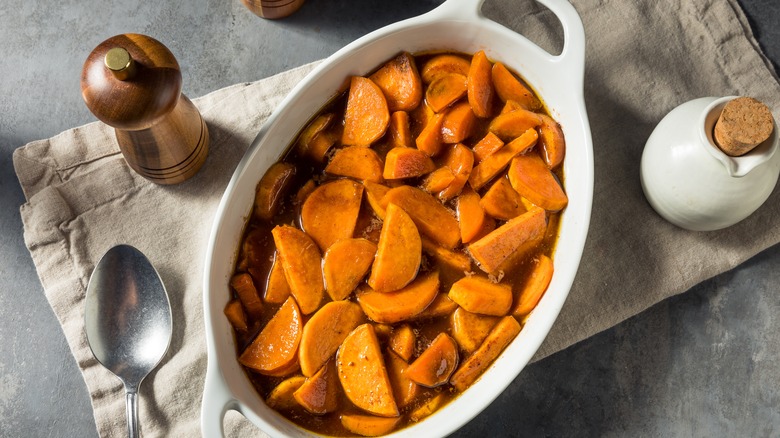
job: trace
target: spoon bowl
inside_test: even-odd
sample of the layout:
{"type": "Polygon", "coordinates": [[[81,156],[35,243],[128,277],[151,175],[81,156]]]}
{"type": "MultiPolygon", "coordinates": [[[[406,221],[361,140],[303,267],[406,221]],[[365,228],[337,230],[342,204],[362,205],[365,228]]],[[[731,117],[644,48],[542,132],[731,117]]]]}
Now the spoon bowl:
{"type": "Polygon", "coordinates": [[[128,430],[130,437],[138,437],[137,416],[137,392],[142,381],[159,363],[169,347],[172,330],[172,318],[169,298],[159,275],[146,256],[134,247],[127,245],[118,245],[107,251],[97,264],[88,283],[85,306],[85,327],[87,340],[96,359],[122,381],[126,390],[128,430]]]}

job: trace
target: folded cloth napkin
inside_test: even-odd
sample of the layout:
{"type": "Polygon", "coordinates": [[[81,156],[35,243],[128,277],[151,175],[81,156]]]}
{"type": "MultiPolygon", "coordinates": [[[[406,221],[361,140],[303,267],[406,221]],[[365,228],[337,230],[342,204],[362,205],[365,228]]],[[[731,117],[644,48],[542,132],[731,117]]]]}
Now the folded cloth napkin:
{"type": "MultiPolygon", "coordinates": [[[[535,359],[539,359],[612,326],[662,300],[733,267],[780,240],[780,200],[777,190],[765,205],[744,222],[719,232],[697,233],[676,228],[659,217],[644,200],[639,181],[639,164],[644,142],[663,115],[685,101],[701,96],[744,95],[754,97],[780,110],[780,87],[773,69],[761,53],[736,0],[647,0],[631,2],[612,0],[572,0],[584,22],[587,36],[586,101],[592,128],[595,153],[595,189],[592,221],[583,261],[567,303],[535,359]]],[[[125,435],[124,399],[120,382],[93,359],[84,335],[83,316],[85,289],[92,269],[104,252],[117,243],[130,243],[146,253],[159,270],[171,297],[175,324],[171,348],[159,368],[148,377],[140,393],[140,412],[145,436],[198,436],[199,414],[206,363],[201,287],[204,252],[216,206],[233,170],[263,122],[293,85],[314,67],[310,64],[263,80],[228,87],[194,100],[207,122],[211,136],[211,151],[203,169],[193,178],[177,186],[156,186],[130,171],[119,152],[112,130],[99,122],[76,128],[49,139],[31,143],[14,152],[14,166],[28,202],[21,207],[25,238],[44,289],[87,384],[92,401],[97,428],[101,436],[125,435]]],[[[494,1],[486,3],[484,12],[548,48],[560,43],[560,30],[549,12],[535,5],[514,1],[494,1]]],[[[230,436],[262,434],[238,414],[227,417],[226,430],[230,436]]]]}

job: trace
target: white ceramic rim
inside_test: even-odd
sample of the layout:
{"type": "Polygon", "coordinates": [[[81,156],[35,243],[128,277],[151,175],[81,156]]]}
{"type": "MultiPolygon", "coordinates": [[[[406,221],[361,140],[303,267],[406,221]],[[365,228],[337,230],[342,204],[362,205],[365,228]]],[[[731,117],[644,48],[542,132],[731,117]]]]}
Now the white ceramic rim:
{"type": "Polygon", "coordinates": [[[208,361],[201,416],[202,434],[208,437],[223,437],[222,421],[227,410],[235,409],[271,436],[312,436],[311,432],[299,428],[265,405],[245,376],[237,361],[231,328],[222,311],[229,298],[228,283],[245,219],[250,213],[255,185],[267,168],[277,160],[295,135],[316,112],[341,89],[350,75],[363,75],[402,50],[414,53],[449,50],[472,53],[483,49],[491,60],[500,61],[521,74],[542,98],[553,116],[561,124],[567,143],[564,171],[569,204],[562,215],[559,241],[554,258],[555,273],[548,290],[518,336],[478,381],[462,395],[420,423],[393,433],[392,437],[443,436],[453,432],[481,412],[513,381],[539,348],[556,319],[573,283],[585,243],[591,212],[593,185],[593,163],[592,142],[583,95],[585,36],[581,21],[573,7],[565,0],[538,0],[558,17],[563,28],[564,44],[561,54],[551,55],[524,37],[484,17],[481,12],[483,0],[449,0],[429,13],[384,27],[347,45],[320,64],[292,90],[266,122],[235,171],[218,206],[207,249],[204,270],[204,313],[208,361]],[[396,45],[405,39],[410,40],[402,48],[396,45]],[[243,384],[230,383],[243,378],[243,384]],[[342,78],[337,85],[333,77],[342,78]],[[322,86],[329,81],[333,87],[322,86]]]}

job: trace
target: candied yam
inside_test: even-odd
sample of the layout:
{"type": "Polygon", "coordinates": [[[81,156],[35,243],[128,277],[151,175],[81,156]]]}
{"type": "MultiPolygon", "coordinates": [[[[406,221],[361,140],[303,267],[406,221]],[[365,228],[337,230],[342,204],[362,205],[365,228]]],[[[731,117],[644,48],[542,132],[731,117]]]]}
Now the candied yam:
{"type": "Polygon", "coordinates": [[[458,198],[457,205],[457,212],[459,224],[459,228],[461,235],[461,239],[464,244],[473,241],[482,229],[485,221],[485,213],[480,203],[480,196],[474,190],[465,186],[458,198]]]}
{"type": "Polygon", "coordinates": [[[551,259],[544,255],[540,255],[536,260],[528,278],[520,288],[512,310],[512,314],[517,317],[523,317],[528,314],[534,309],[549,286],[553,273],[553,263],[551,259]]]}
{"type": "Polygon", "coordinates": [[[344,128],[341,141],[343,145],[369,146],[384,134],[389,123],[390,115],[387,101],[380,87],[370,79],[353,75],[351,80],[344,120],[344,128]]]}
{"type": "Polygon", "coordinates": [[[376,253],[368,281],[368,285],[378,292],[388,292],[398,290],[409,284],[415,278],[421,262],[421,240],[418,230],[410,216],[401,208],[391,202],[387,208],[387,212],[381,231],[376,253]]]}
{"type": "Polygon", "coordinates": [[[458,143],[466,139],[472,134],[476,121],[475,115],[470,105],[466,102],[460,102],[449,108],[444,114],[441,129],[441,142],[451,144],[458,143]]]}
{"type": "Polygon", "coordinates": [[[437,387],[447,383],[451,375],[457,367],[458,361],[458,347],[455,341],[448,335],[442,331],[420,355],[415,361],[411,363],[404,374],[411,380],[420,385],[431,388],[437,387]]]}
{"type": "Polygon", "coordinates": [[[413,148],[398,147],[390,150],[387,154],[382,175],[386,179],[397,179],[417,177],[432,172],[436,167],[430,157],[421,150],[413,148]]]}
{"type": "Polygon", "coordinates": [[[540,153],[542,158],[549,169],[553,169],[562,163],[565,155],[565,139],[560,126],[555,120],[548,116],[544,115],[540,115],[542,122],[538,127],[539,133],[539,137],[540,153]]]}
{"type": "Polygon", "coordinates": [[[237,299],[233,299],[228,302],[224,309],[224,313],[231,324],[236,331],[246,332],[248,328],[245,314],[241,302],[237,299]]]}
{"type": "Polygon", "coordinates": [[[467,77],[467,89],[468,101],[474,113],[477,117],[484,118],[490,117],[495,93],[492,81],[491,73],[492,65],[483,51],[479,51],[473,56],[467,77]]]}
{"type": "Polygon", "coordinates": [[[450,384],[454,386],[458,391],[463,391],[476,381],[477,379],[493,362],[517,335],[521,329],[520,324],[511,316],[504,316],[494,327],[476,351],[467,358],[454,373],[450,379],[450,384]]]}
{"type": "MultiPolygon", "coordinates": [[[[432,302],[422,312],[415,316],[415,320],[429,319],[441,317],[449,315],[459,306],[451,300],[449,298],[446,293],[438,293],[432,302]]],[[[440,280],[441,286],[445,287],[443,280],[440,280]]]]}
{"type": "Polygon", "coordinates": [[[315,374],[333,355],[349,332],[359,325],[365,323],[365,316],[359,305],[348,301],[334,301],[326,304],[311,317],[304,326],[298,354],[302,374],[308,378],[315,374]]]}
{"type": "Polygon", "coordinates": [[[517,102],[525,109],[534,111],[541,108],[541,103],[534,94],[524,85],[500,62],[496,62],[492,68],[491,74],[496,93],[502,101],[506,102],[511,100],[517,102]]]}
{"type": "Polygon", "coordinates": [[[426,90],[425,97],[427,103],[436,113],[440,112],[448,107],[466,94],[466,75],[452,73],[454,74],[446,74],[439,77],[429,85],[426,90]]]}
{"type": "Polygon", "coordinates": [[[504,114],[519,109],[525,109],[524,107],[515,101],[511,100],[507,100],[509,101],[506,101],[500,112],[500,114],[504,114]]]}
{"type": "Polygon", "coordinates": [[[329,151],[341,138],[343,134],[343,129],[340,125],[336,125],[319,133],[313,138],[307,151],[307,156],[309,157],[318,163],[323,163],[329,151]]]}
{"type": "Polygon", "coordinates": [[[430,84],[443,75],[452,74],[459,74],[464,76],[468,75],[470,64],[469,60],[454,54],[442,54],[434,57],[427,61],[423,66],[420,73],[423,83],[430,84]]]}
{"type": "Polygon", "coordinates": [[[339,240],[328,248],[323,259],[323,272],[326,291],[333,301],[338,301],[347,298],[365,276],[373,263],[377,250],[377,245],[369,240],[361,238],[353,238],[339,240]]]}
{"type": "Polygon", "coordinates": [[[422,245],[423,251],[429,255],[436,263],[440,271],[440,279],[443,286],[448,287],[454,282],[466,275],[465,273],[471,271],[471,260],[467,255],[460,252],[456,252],[441,246],[427,238],[422,238],[422,245]]]}
{"type": "Polygon", "coordinates": [[[423,129],[415,140],[416,147],[425,153],[429,156],[434,156],[440,152],[442,145],[442,139],[441,130],[444,117],[444,113],[437,113],[425,124],[423,129]]]}
{"type": "Polygon", "coordinates": [[[455,177],[452,183],[438,194],[439,199],[446,202],[458,195],[466,184],[473,169],[474,161],[474,157],[472,151],[467,147],[459,143],[448,148],[443,160],[444,166],[448,167],[455,177]]]}
{"type": "Polygon", "coordinates": [[[450,289],[448,296],[461,307],[470,312],[483,315],[502,316],[506,315],[509,311],[512,304],[512,290],[511,285],[500,283],[495,283],[485,277],[474,275],[475,276],[466,277],[456,282],[450,289]]]}
{"type": "Polygon", "coordinates": [[[543,209],[536,207],[527,212],[507,222],[480,239],[468,245],[468,251],[477,262],[482,270],[488,273],[496,273],[504,262],[529,241],[534,241],[542,237],[546,228],[546,215],[543,209]]]}
{"type": "Polygon", "coordinates": [[[308,315],[318,309],[324,294],[324,289],[321,268],[321,256],[316,244],[306,233],[290,226],[277,226],[271,231],[278,251],[281,256],[283,270],[292,295],[303,313],[308,315]]]}
{"type": "Polygon", "coordinates": [[[439,276],[437,270],[426,274],[418,276],[414,281],[402,289],[392,292],[379,292],[366,287],[357,293],[357,300],[366,315],[373,321],[381,323],[390,324],[411,319],[424,310],[435,298],[439,289],[439,276]]]}
{"type": "Polygon", "coordinates": [[[460,239],[460,234],[457,221],[450,211],[429,194],[417,188],[405,185],[391,189],[385,196],[383,202],[396,204],[410,216],[420,233],[425,235],[447,248],[454,248],[460,239]]]}
{"type": "Polygon", "coordinates": [[[321,367],[315,374],[310,377],[306,378],[305,382],[293,393],[294,399],[308,412],[316,415],[320,415],[336,411],[339,406],[340,387],[338,379],[338,373],[335,366],[335,362],[331,360],[321,367]]]}
{"type": "Polygon", "coordinates": [[[367,181],[362,181],[365,189],[366,198],[375,214],[381,219],[384,219],[386,212],[386,204],[383,204],[382,200],[390,188],[384,185],[367,181]]]}
{"type": "Polygon", "coordinates": [[[568,198],[552,172],[547,167],[539,156],[533,153],[518,156],[513,159],[508,172],[509,181],[514,189],[522,196],[537,206],[549,211],[558,211],[566,207],[568,198]]]}
{"type": "Polygon", "coordinates": [[[256,190],[253,213],[255,217],[262,220],[269,221],[277,214],[282,200],[291,186],[295,172],[295,168],[292,164],[281,162],[277,162],[270,167],[263,176],[258,184],[256,190]]]}
{"type": "Polygon", "coordinates": [[[534,129],[529,129],[520,136],[484,159],[479,165],[475,166],[470,175],[468,181],[474,190],[478,190],[507,167],[512,159],[516,156],[528,150],[535,145],[538,138],[538,134],[534,129]]]}
{"type": "Polygon", "coordinates": [[[351,331],[344,340],[337,353],[336,360],[339,379],[346,396],[355,406],[375,415],[386,417],[395,417],[399,415],[399,411],[394,399],[390,382],[378,340],[373,328],[370,324],[363,324],[351,331]]]}
{"type": "Polygon", "coordinates": [[[420,387],[406,376],[405,373],[408,367],[407,359],[401,357],[393,351],[386,352],[386,361],[388,372],[396,402],[399,408],[403,408],[413,403],[420,393],[420,387]]]}
{"type": "Polygon", "coordinates": [[[273,304],[282,304],[290,296],[291,292],[284,273],[284,269],[278,251],[275,256],[275,260],[268,276],[265,293],[263,298],[265,302],[273,304]]]}
{"type": "Polygon", "coordinates": [[[505,142],[514,140],[528,130],[533,129],[542,124],[542,117],[538,114],[521,108],[500,115],[494,118],[490,123],[488,129],[505,142]]]}
{"type": "Polygon", "coordinates": [[[343,427],[349,431],[358,435],[371,437],[385,435],[392,431],[396,427],[400,421],[402,417],[378,417],[369,415],[346,413],[340,416],[340,420],[343,427]]]}
{"type": "Polygon", "coordinates": [[[383,165],[382,161],[375,151],[369,148],[358,146],[349,146],[338,150],[325,168],[325,172],[334,175],[349,177],[360,180],[366,180],[376,182],[381,182],[383,165]]]}
{"type": "Polygon", "coordinates": [[[414,422],[418,422],[423,419],[427,417],[441,407],[445,400],[445,394],[439,393],[411,412],[409,415],[410,420],[414,422]]]}
{"type": "Polygon", "coordinates": [[[445,166],[443,166],[430,173],[423,183],[422,188],[429,193],[436,193],[445,189],[455,180],[455,176],[449,168],[445,166]]]}
{"type": "Polygon", "coordinates": [[[406,361],[410,359],[414,353],[416,342],[416,336],[412,328],[408,324],[404,324],[394,329],[393,329],[388,342],[390,349],[406,361]]]}
{"type": "Polygon", "coordinates": [[[500,148],[504,146],[504,142],[492,132],[489,132],[472,148],[474,156],[474,165],[478,164],[488,156],[499,150],[500,148]]]}
{"type": "Polygon", "coordinates": [[[239,357],[239,362],[243,365],[252,369],[262,374],[275,375],[281,370],[287,369],[293,364],[297,365],[297,353],[302,333],[303,324],[300,311],[295,300],[291,296],[279,309],[251,343],[239,357]]]}
{"type": "Polygon", "coordinates": [[[468,353],[473,353],[482,343],[488,335],[491,329],[496,325],[500,318],[496,316],[482,315],[470,312],[460,307],[453,312],[450,321],[450,329],[453,337],[461,348],[468,353]]]}
{"type": "Polygon", "coordinates": [[[410,128],[409,116],[406,111],[396,111],[391,114],[390,122],[388,130],[390,137],[390,142],[392,147],[412,147],[414,146],[410,128]]]}
{"type": "Polygon", "coordinates": [[[394,58],[386,63],[370,76],[371,80],[379,86],[386,98],[388,107],[390,111],[399,111],[397,110],[409,111],[414,109],[419,105],[422,98],[422,85],[420,76],[418,72],[414,58],[408,53],[404,52],[394,58]]]}
{"type": "Polygon", "coordinates": [[[261,316],[263,308],[263,303],[254,284],[252,277],[246,273],[242,273],[233,276],[230,281],[230,286],[235,290],[237,295],[248,315],[252,319],[256,319],[261,316]]]}
{"type": "Polygon", "coordinates": [[[501,220],[508,220],[518,216],[526,211],[520,196],[514,189],[507,178],[502,177],[497,179],[480,200],[480,204],[486,213],[495,218],[501,220]]]}
{"type": "Polygon", "coordinates": [[[479,240],[487,235],[496,229],[497,221],[489,215],[485,215],[485,219],[482,227],[472,241],[473,242],[479,240]]]}
{"type": "Polygon", "coordinates": [[[335,115],[331,113],[326,113],[317,116],[301,133],[298,138],[297,146],[299,153],[313,157],[311,151],[314,140],[320,133],[326,130],[332,123],[335,118],[335,115]]]}
{"type": "Polygon", "coordinates": [[[332,244],[341,239],[353,237],[354,232],[361,205],[363,185],[347,179],[342,179],[323,184],[316,189],[308,196],[301,209],[300,221],[303,229],[317,244],[323,252],[332,244]]]}
{"type": "Polygon", "coordinates": [[[309,179],[296,193],[295,198],[295,204],[302,205],[306,199],[314,190],[317,186],[313,179],[309,179]]]}
{"type": "Polygon", "coordinates": [[[296,390],[305,382],[306,378],[300,375],[295,375],[284,380],[274,387],[266,399],[266,404],[271,408],[282,411],[291,409],[298,406],[298,403],[293,395],[296,390]]]}

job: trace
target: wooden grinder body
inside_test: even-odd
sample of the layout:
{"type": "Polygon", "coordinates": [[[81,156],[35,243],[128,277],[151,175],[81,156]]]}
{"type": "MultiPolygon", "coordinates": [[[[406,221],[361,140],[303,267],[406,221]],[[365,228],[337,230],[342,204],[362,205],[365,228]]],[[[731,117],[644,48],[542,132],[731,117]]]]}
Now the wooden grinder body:
{"type": "Polygon", "coordinates": [[[96,47],[86,60],[82,73],[81,82],[82,95],[87,105],[97,118],[115,128],[116,136],[121,151],[130,167],[144,177],[157,184],[174,184],[182,182],[197,173],[207,157],[209,140],[208,129],[198,110],[190,100],[181,93],[181,74],[178,63],[172,53],[160,42],[150,37],[137,34],[125,34],[110,38],[96,47]],[[108,59],[118,51],[129,58],[127,65],[117,70],[114,58],[113,64],[108,59]]]}

